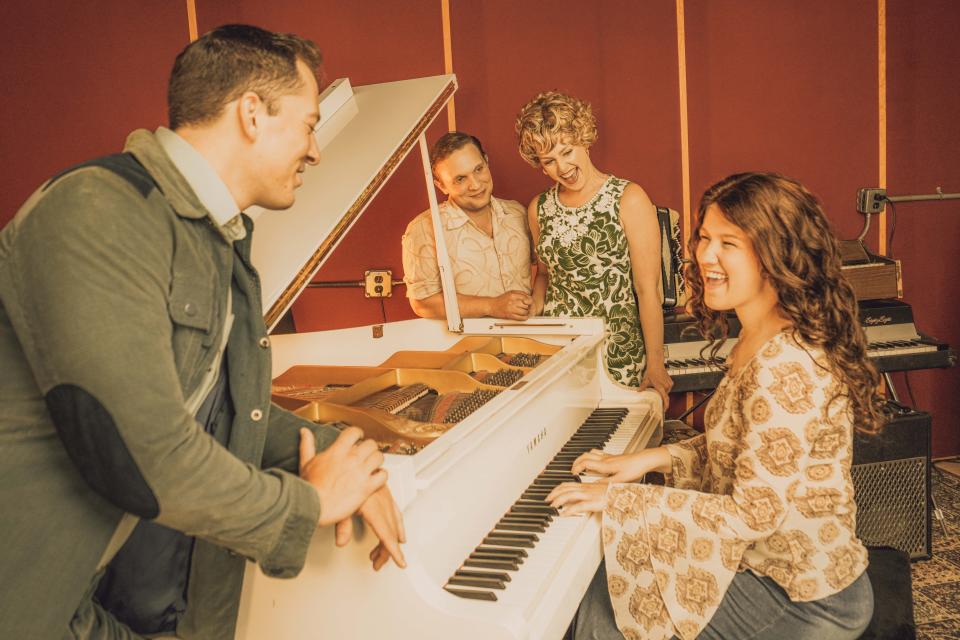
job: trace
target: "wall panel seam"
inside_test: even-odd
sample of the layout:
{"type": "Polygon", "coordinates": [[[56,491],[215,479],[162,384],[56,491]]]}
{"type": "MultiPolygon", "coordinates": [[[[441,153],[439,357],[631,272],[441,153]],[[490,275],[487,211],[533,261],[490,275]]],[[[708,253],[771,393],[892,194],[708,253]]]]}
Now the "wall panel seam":
{"type": "Polygon", "coordinates": [[[676,0],[677,43],[678,61],[681,157],[682,194],[683,204],[682,214],[683,220],[682,234],[683,240],[682,253],[687,257],[689,239],[691,224],[690,162],[689,157],[689,138],[687,100],[684,6],[684,0],[676,0]]]}
{"type": "MultiPolygon", "coordinates": [[[[441,0],[442,31],[443,35],[444,65],[444,74],[453,74],[452,47],[452,38],[450,14],[450,0],[441,0]]],[[[456,131],[455,96],[450,98],[447,107],[448,131],[456,131]]]]}
{"type": "Polygon", "coordinates": [[[187,18],[189,39],[191,43],[198,38],[198,32],[195,0],[186,0],[187,18]]]}
{"type": "MultiPolygon", "coordinates": [[[[878,187],[887,189],[887,76],[886,27],[886,0],[878,0],[878,163],[878,187]]],[[[878,228],[878,252],[882,255],[887,254],[887,219],[885,208],[879,215],[878,228]]]]}

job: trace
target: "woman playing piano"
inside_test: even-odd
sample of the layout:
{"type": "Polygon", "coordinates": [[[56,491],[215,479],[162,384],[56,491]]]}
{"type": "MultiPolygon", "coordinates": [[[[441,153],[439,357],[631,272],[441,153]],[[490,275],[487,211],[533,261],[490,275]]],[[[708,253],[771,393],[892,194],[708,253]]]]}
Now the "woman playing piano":
{"type": "Polygon", "coordinates": [[[593,451],[578,458],[571,470],[607,476],[602,483],[560,485],[547,498],[566,515],[602,511],[605,560],[578,613],[576,632],[590,638],[857,638],[870,621],[874,601],[866,570],[867,552],[855,533],[856,506],[850,472],[853,428],[874,432],[881,426],[874,392],[879,379],[867,356],[853,291],[841,275],[838,244],[816,199],[799,183],[776,174],[734,174],[710,188],[704,195],[690,241],[691,264],[688,275],[693,309],[704,335],[722,340],[726,334],[725,311],[734,308],[742,327],[726,373],[705,413],[705,433],[681,443],[615,457],[593,451]],[[664,472],[667,486],[632,484],[650,470],[664,472]]]}
{"type": "Polygon", "coordinates": [[[533,199],[527,210],[533,243],[539,259],[531,315],[603,317],[610,335],[606,343],[605,360],[611,379],[623,385],[642,388],[653,387],[662,395],[665,407],[672,382],[665,369],[663,346],[663,321],[659,284],[661,263],[660,234],[654,205],[640,186],[602,172],[593,165],[589,151],[598,134],[590,104],[561,93],[549,92],[538,95],[520,111],[516,124],[520,154],[532,166],[539,169],[557,184],[533,199]]]}

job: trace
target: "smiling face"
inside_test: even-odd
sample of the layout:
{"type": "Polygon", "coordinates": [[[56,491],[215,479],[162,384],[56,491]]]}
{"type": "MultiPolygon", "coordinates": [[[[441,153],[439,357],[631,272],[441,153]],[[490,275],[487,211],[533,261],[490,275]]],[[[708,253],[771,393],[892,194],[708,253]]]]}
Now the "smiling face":
{"type": "Polygon", "coordinates": [[[770,281],[764,277],[761,264],[752,242],[744,230],[732,223],[716,204],[707,207],[700,230],[696,251],[696,258],[703,283],[703,299],[707,307],[716,311],[736,310],[741,319],[747,314],[759,316],[774,309],[778,303],[777,293],[770,281]]]}
{"type": "Polygon", "coordinates": [[[296,90],[275,99],[271,114],[266,104],[262,102],[257,115],[256,166],[255,184],[252,194],[253,203],[268,209],[286,209],[293,205],[295,198],[295,191],[302,183],[301,175],[307,165],[318,164],[320,156],[314,130],[320,118],[318,106],[318,86],[313,73],[302,61],[297,62],[300,85],[296,90]]]}
{"type": "Polygon", "coordinates": [[[477,213],[486,210],[490,205],[493,187],[493,180],[487,160],[473,143],[467,144],[436,163],[434,169],[436,177],[434,181],[437,187],[446,195],[462,210],[467,213],[477,213]]]}
{"type": "Polygon", "coordinates": [[[593,172],[593,166],[586,147],[562,141],[557,144],[547,153],[538,155],[539,164],[545,175],[559,184],[566,190],[577,191],[585,187],[588,178],[593,172]]]}

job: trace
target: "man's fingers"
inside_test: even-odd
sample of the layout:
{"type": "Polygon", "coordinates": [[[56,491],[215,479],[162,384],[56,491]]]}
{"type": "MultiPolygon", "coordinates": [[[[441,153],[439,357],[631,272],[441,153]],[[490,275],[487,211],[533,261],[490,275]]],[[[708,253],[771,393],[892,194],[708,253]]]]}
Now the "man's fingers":
{"type": "Polygon", "coordinates": [[[369,439],[360,440],[356,445],[355,454],[361,459],[365,459],[370,456],[379,453],[378,445],[375,440],[369,439]]]}
{"type": "Polygon", "coordinates": [[[326,451],[338,455],[346,455],[355,444],[363,438],[363,431],[357,427],[350,426],[344,429],[337,438],[328,448],[326,451]]]}
{"type": "Polygon", "coordinates": [[[353,531],[353,526],[352,517],[349,517],[335,524],[335,544],[339,547],[345,546],[351,539],[353,531]]]}
{"type": "Polygon", "coordinates": [[[374,570],[378,571],[387,563],[391,556],[382,544],[378,544],[372,551],[370,555],[370,559],[374,570]]]}
{"type": "Polygon", "coordinates": [[[384,486],[388,478],[387,471],[381,468],[372,472],[367,483],[368,496],[374,493],[384,486]]]}
{"type": "Polygon", "coordinates": [[[391,522],[392,519],[386,509],[386,505],[376,505],[371,513],[365,514],[365,519],[379,539],[381,545],[401,568],[405,568],[406,564],[405,559],[399,545],[398,537],[398,529],[391,522]]]}
{"type": "Polygon", "coordinates": [[[405,525],[404,525],[402,513],[396,503],[392,501],[394,514],[396,520],[398,532],[398,538],[401,543],[406,543],[405,525]]]}
{"type": "Polygon", "coordinates": [[[382,466],[384,459],[382,452],[380,452],[376,443],[372,440],[367,440],[362,443],[361,447],[357,447],[357,452],[363,465],[367,472],[371,473],[376,469],[382,466]],[[365,446],[369,443],[370,446],[365,446]]]}
{"type": "Polygon", "coordinates": [[[300,465],[301,475],[307,463],[316,455],[316,445],[313,432],[306,428],[300,428],[300,441],[299,445],[300,459],[300,465]]]}

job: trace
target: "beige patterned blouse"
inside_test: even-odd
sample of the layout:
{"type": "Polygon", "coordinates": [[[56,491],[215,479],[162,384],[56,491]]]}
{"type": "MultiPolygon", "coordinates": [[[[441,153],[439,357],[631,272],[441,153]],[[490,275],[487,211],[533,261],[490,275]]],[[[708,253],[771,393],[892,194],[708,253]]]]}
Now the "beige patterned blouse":
{"type": "Polygon", "coordinates": [[[748,364],[722,380],[705,414],[705,433],[668,448],[673,461],[666,485],[618,484],[609,487],[602,531],[609,589],[618,626],[626,638],[695,638],[713,616],[736,572],[748,569],[777,581],[794,601],[813,601],[841,591],[861,575],[867,565],[867,552],[854,533],[856,508],[850,469],[852,457],[852,424],[845,397],[829,402],[844,387],[823,365],[826,361],[822,350],[803,346],[786,331],[769,340],[748,364]]]}
{"type": "MultiPolygon", "coordinates": [[[[492,297],[514,290],[531,293],[531,243],[526,211],[522,205],[515,201],[491,198],[493,234],[492,238],[478,228],[460,208],[448,200],[440,205],[440,216],[444,226],[444,237],[451,262],[456,290],[461,294],[492,297]]],[[[441,287],[434,232],[430,211],[426,210],[410,222],[402,240],[404,276],[408,297],[419,300],[441,292],[441,287]]]]}

